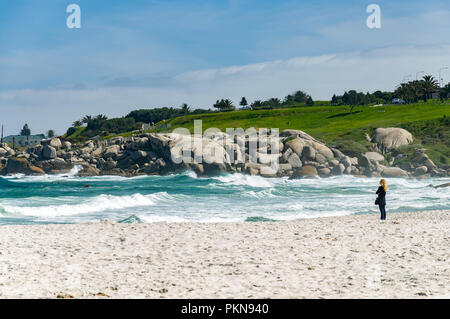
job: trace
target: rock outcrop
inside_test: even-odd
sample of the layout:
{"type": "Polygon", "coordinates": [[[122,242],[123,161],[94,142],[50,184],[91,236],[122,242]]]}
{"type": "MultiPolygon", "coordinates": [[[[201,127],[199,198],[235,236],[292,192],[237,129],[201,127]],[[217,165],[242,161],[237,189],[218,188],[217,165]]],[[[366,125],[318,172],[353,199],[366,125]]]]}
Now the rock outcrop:
{"type": "Polygon", "coordinates": [[[425,178],[431,176],[447,176],[449,172],[437,167],[426,154],[424,150],[417,150],[414,163],[399,155],[395,157],[389,149],[412,143],[412,135],[401,129],[389,128],[376,130],[372,138],[376,151],[362,153],[357,156],[349,156],[335,148],[330,148],[324,143],[299,130],[284,130],[278,137],[270,135],[270,131],[251,132],[244,136],[234,137],[221,132],[205,136],[196,136],[174,133],[147,133],[124,137],[117,136],[108,140],[92,140],[78,145],[55,138],[17,153],[5,144],[0,145],[0,174],[52,174],[69,172],[75,165],[81,167],[78,176],[115,175],[127,176],[148,175],[163,175],[177,173],[187,169],[195,172],[200,176],[211,176],[226,172],[259,175],[266,177],[315,178],[323,178],[338,175],[401,177],[413,176],[419,178],[425,178]]]}
{"type": "Polygon", "coordinates": [[[42,175],[46,173],[40,168],[35,166],[34,166],[29,163],[27,159],[23,158],[13,157],[14,158],[9,158],[5,167],[0,171],[0,175],[18,174],[33,175],[42,175]]]}
{"type": "Polygon", "coordinates": [[[381,175],[384,177],[408,177],[408,173],[400,168],[396,167],[388,167],[383,169],[381,175]]]}
{"type": "Polygon", "coordinates": [[[379,147],[380,150],[384,150],[395,149],[401,146],[408,145],[413,142],[413,137],[411,133],[401,128],[377,128],[374,132],[371,138],[372,143],[376,143],[379,147]]]}
{"type": "Polygon", "coordinates": [[[293,175],[289,178],[291,179],[310,178],[316,178],[318,177],[318,173],[316,167],[312,166],[304,166],[294,171],[293,175]]]}

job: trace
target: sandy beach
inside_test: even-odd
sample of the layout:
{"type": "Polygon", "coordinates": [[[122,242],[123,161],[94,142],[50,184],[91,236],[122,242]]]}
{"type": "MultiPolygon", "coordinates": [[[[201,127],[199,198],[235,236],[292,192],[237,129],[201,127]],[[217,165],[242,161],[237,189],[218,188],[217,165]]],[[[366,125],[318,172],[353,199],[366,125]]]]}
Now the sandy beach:
{"type": "Polygon", "coordinates": [[[366,215],[324,218],[272,223],[175,223],[119,224],[108,221],[96,223],[65,225],[0,226],[0,298],[237,298],[426,298],[450,297],[450,210],[442,211],[388,214],[388,220],[382,223],[376,215],[366,215]]]}

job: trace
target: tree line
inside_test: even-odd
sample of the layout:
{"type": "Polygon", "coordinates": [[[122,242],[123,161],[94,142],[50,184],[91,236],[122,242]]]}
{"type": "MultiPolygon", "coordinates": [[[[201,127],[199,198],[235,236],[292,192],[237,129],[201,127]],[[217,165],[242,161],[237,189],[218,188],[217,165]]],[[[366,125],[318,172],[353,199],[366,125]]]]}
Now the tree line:
{"type": "MultiPolygon", "coordinates": [[[[31,136],[31,130],[28,124],[26,123],[20,131],[19,135],[22,136],[31,136]]],[[[47,137],[49,138],[53,138],[55,135],[56,134],[54,130],[52,129],[51,129],[47,131],[47,137]]]]}
{"type": "MultiPolygon", "coordinates": [[[[406,103],[413,103],[422,100],[425,102],[432,97],[432,93],[439,92],[444,99],[450,95],[450,83],[440,89],[437,80],[431,76],[427,75],[420,80],[403,83],[391,92],[376,91],[372,93],[364,93],[353,90],[346,91],[341,95],[334,94],[330,102],[315,102],[310,95],[301,90],[292,93],[284,97],[283,100],[275,97],[264,100],[256,100],[251,103],[249,103],[246,97],[242,97],[239,106],[243,109],[255,110],[281,108],[286,107],[304,107],[316,105],[349,105],[352,109],[357,105],[384,104],[390,104],[394,98],[403,99],[406,103]]],[[[91,137],[99,135],[108,135],[112,133],[128,132],[140,129],[143,123],[151,125],[177,117],[195,114],[202,114],[216,112],[236,111],[237,107],[231,99],[219,99],[214,103],[210,109],[192,109],[189,105],[184,104],[179,107],[167,107],[148,109],[140,109],[132,111],[124,117],[108,119],[106,116],[101,114],[96,116],[86,115],[81,119],[74,122],[67,132],[67,136],[71,135],[81,126],[86,125],[83,135],[87,137],[91,137]]]]}
{"type": "Polygon", "coordinates": [[[69,136],[75,133],[77,129],[85,125],[85,129],[83,132],[83,136],[92,137],[99,135],[108,135],[112,133],[116,133],[132,131],[140,129],[143,123],[153,125],[156,123],[176,117],[186,115],[212,112],[211,110],[197,109],[193,110],[186,104],[184,104],[178,108],[168,107],[149,109],[141,109],[132,111],[124,117],[114,118],[108,119],[106,115],[101,114],[96,116],[86,115],[81,119],[73,122],[71,127],[67,131],[66,135],[69,136]]]}
{"type": "Polygon", "coordinates": [[[331,101],[331,105],[358,105],[381,104],[390,104],[395,99],[401,99],[407,103],[416,103],[422,100],[426,103],[428,99],[431,99],[433,93],[439,93],[440,99],[446,99],[450,94],[450,82],[442,88],[440,88],[437,80],[430,75],[426,75],[420,80],[415,80],[400,84],[393,92],[387,92],[377,91],[373,93],[366,93],[358,92],[355,90],[346,91],[343,95],[333,95],[331,101]]]}
{"type": "MultiPolygon", "coordinates": [[[[85,125],[85,129],[82,134],[84,137],[92,137],[100,135],[108,135],[112,133],[117,133],[138,130],[143,123],[153,125],[156,123],[171,119],[176,117],[188,115],[211,113],[216,111],[223,112],[236,110],[236,107],[230,99],[219,99],[213,105],[213,109],[192,109],[189,105],[184,104],[179,107],[167,107],[148,109],[140,109],[132,111],[124,117],[108,119],[105,115],[101,114],[96,116],[86,115],[82,119],[74,121],[71,126],[67,131],[66,135],[71,136],[81,127],[85,125]]],[[[310,95],[302,91],[297,91],[285,97],[283,101],[276,98],[271,98],[267,100],[257,100],[248,105],[247,99],[243,97],[240,102],[240,106],[244,109],[250,108],[254,110],[263,109],[269,109],[282,107],[300,105],[311,106],[315,104],[310,95]]]]}
{"type": "MultiPolygon", "coordinates": [[[[313,106],[314,102],[311,96],[303,91],[300,90],[288,95],[282,100],[278,98],[270,98],[266,100],[255,100],[253,103],[249,104],[246,97],[242,97],[242,98],[239,104],[242,109],[250,109],[254,110],[265,109],[270,109],[286,107],[291,106],[313,106]]],[[[223,99],[219,100],[212,106],[222,112],[225,111],[232,111],[236,109],[236,107],[231,100],[227,99],[223,99]]]]}

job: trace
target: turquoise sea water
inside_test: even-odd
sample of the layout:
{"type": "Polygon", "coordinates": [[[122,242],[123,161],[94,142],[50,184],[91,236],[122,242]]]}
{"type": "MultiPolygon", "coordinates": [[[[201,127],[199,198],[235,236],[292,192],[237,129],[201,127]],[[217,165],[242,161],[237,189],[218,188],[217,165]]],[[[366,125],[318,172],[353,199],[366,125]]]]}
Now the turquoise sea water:
{"type": "MultiPolygon", "coordinates": [[[[378,178],[357,178],[350,176],[342,176],[325,179],[291,181],[286,178],[269,179],[238,174],[220,176],[212,178],[199,178],[192,172],[168,176],[149,176],[126,178],[112,176],[96,177],[74,177],[77,167],[70,173],[65,175],[32,177],[16,176],[0,177],[0,224],[75,223],[97,221],[104,218],[124,222],[174,222],[193,221],[206,222],[291,220],[295,219],[368,213],[378,213],[378,208],[374,204],[376,190],[378,186],[378,178]]],[[[444,209],[450,209],[450,192],[448,188],[435,189],[427,186],[449,182],[448,178],[422,180],[406,179],[388,179],[389,187],[387,212],[395,212],[444,209]]]]}

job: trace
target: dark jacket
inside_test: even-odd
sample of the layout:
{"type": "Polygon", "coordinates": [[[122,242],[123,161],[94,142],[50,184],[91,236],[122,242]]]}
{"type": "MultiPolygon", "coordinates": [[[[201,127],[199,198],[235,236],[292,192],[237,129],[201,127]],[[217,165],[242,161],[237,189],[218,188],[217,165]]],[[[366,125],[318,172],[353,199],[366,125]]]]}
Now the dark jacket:
{"type": "Polygon", "coordinates": [[[379,201],[379,205],[386,205],[386,198],[385,200],[386,193],[383,187],[381,186],[380,186],[377,191],[376,194],[378,194],[379,201]]]}

